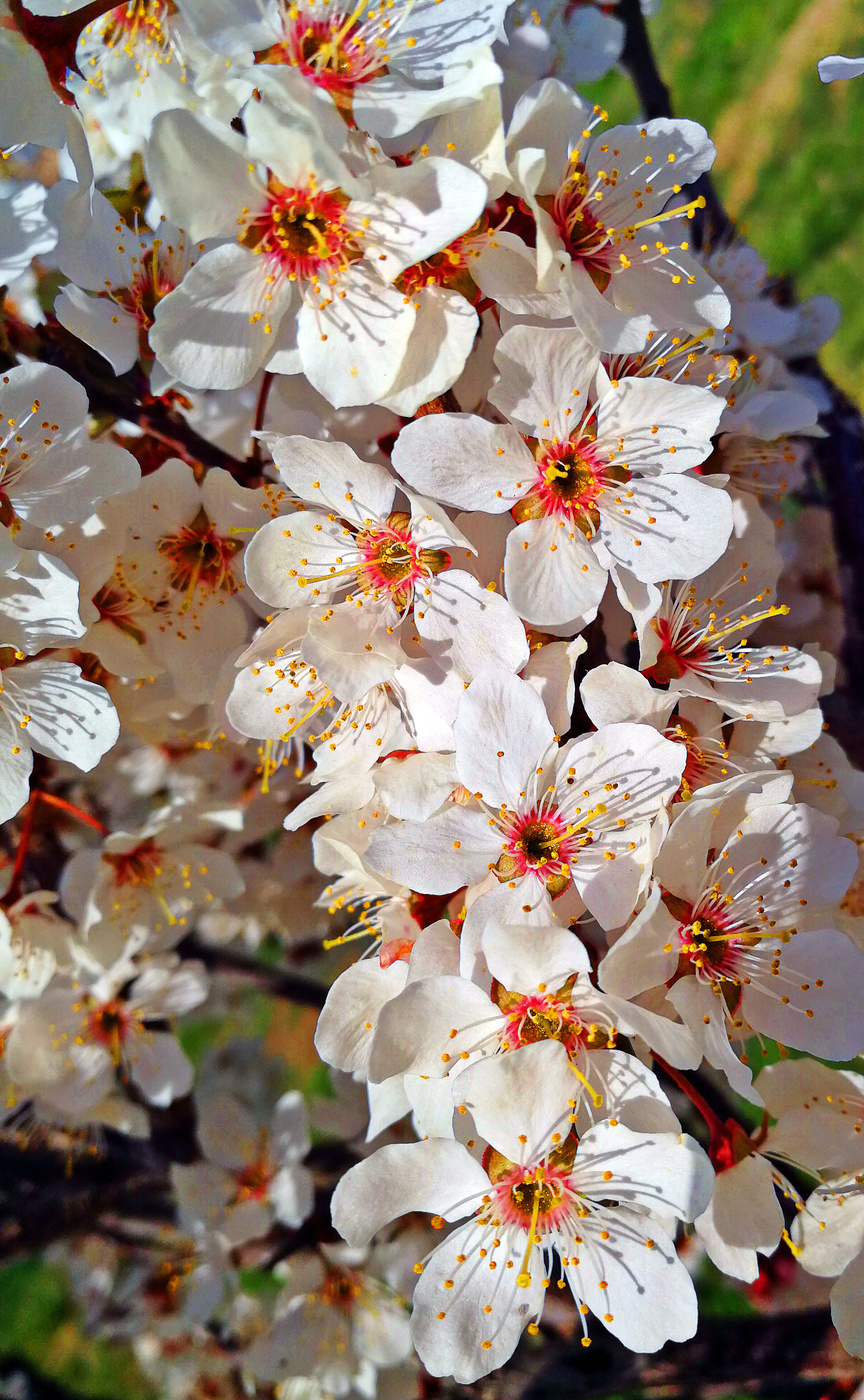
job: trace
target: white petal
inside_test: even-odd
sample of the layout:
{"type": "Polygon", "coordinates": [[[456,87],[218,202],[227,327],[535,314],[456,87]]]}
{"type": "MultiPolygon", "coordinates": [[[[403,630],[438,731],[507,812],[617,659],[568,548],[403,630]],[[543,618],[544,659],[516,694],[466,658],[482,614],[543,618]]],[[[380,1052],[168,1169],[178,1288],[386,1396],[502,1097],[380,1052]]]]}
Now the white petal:
{"type": "Polygon", "coordinates": [[[294,297],[293,284],[278,273],[271,284],[269,261],[234,242],[208,250],[190,270],[179,286],[158,303],[149,342],[164,366],[182,382],[193,388],[232,389],[245,385],[268,358],[282,318],[288,312],[294,297]]]}
{"type": "Polygon", "coordinates": [[[428,977],[409,983],[402,993],[381,1009],[369,1064],[369,1080],[380,1082],[395,1074],[405,1074],[444,1077],[451,1067],[458,1067],[462,1050],[472,1050],[488,1030],[491,1050],[497,1045],[497,1031],[503,1027],[504,1019],[485,992],[460,977],[428,977]]]}
{"type": "Polygon", "coordinates": [[[456,764],[461,780],[469,792],[480,794],[489,807],[497,807],[503,803],[517,807],[532,775],[543,762],[554,735],[541,699],[530,685],[510,673],[490,665],[469,686],[460,704],[454,728],[456,743],[456,764]]]}
{"type": "Polygon", "coordinates": [[[418,584],[414,613],[416,625],[428,652],[443,670],[453,669],[465,680],[470,680],[492,664],[517,672],[528,662],[529,653],[524,627],[512,607],[500,594],[485,588],[471,575],[461,570],[451,569],[429,580],[427,587],[418,584]]]}
{"type": "Polygon", "coordinates": [[[378,1015],[383,1005],[403,990],[407,976],[407,966],[402,962],[395,962],[383,969],[376,958],[359,962],[344,971],[334,982],[318,1020],[315,1036],[315,1047],[325,1062],[348,1072],[366,1074],[378,1015]]]}
{"type": "Polygon", "coordinates": [[[588,391],[599,361],[598,352],[584,337],[579,330],[542,328],[528,325],[518,325],[509,329],[495,347],[494,360],[501,376],[489,394],[490,401],[522,431],[533,437],[545,440],[570,436],[568,421],[581,416],[588,406],[588,391]]]}
{"type": "Polygon", "coordinates": [[[405,1214],[419,1211],[437,1214],[448,1220],[456,1220],[471,1213],[489,1187],[489,1179],[481,1166],[461,1143],[445,1139],[428,1139],[424,1142],[384,1146],[346,1173],[337,1185],[332,1202],[332,1216],[335,1227],[350,1245],[365,1245],[383,1226],[405,1214]]]}
{"type": "Polygon", "coordinates": [[[71,283],[61,289],[55,300],[54,313],[59,323],[79,339],[96,350],[107,359],[116,375],[124,373],[136,363],[139,355],[138,325],[134,317],[112,301],[89,296],[71,283]]]}
{"type": "Polygon", "coordinates": [[[555,1132],[564,1138],[569,1130],[568,1116],[576,1099],[577,1082],[571,1072],[567,1050],[557,1041],[545,1039],[508,1054],[482,1060],[465,1068],[454,1081],[454,1102],[467,1108],[472,1115],[479,1134],[512,1162],[528,1163],[544,1155],[555,1132]]]}
{"type": "Polygon", "coordinates": [[[779,1243],[784,1227],[784,1218],[773,1182],[771,1164],[764,1158],[752,1154],[717,1176],[713,1197],[707,1210],[695,1220],[696,1228],[715,1264],[723,1271],[746,1282],[753,1282],[758,1274],[755,1250],[770,1254],[779,1243]]]}
{"type": "Polygon", "coordinates": [[[130,1044],[128,1052],[132,1079],[145,1098],[157,1107],[165,1107],[176,1098],[185,1096],[192,1088],[194,1074],[192,1066],[174,1036],[163,1032],[141,1031],[130,1044]]]}
{"type": "Polygon", "coordinates": [[[456,807],[424,822],[403,822],[374,832],[367,850],[367,860],[370,867],[390,879],[423,893],[442,894],[453,892],[465,885],[483,879],[500,854],[500,842],[482,812],[456,807]]]}
{"type": "Polygon", "coordinates": [[[416,314],[411,300],[395,287],[382,284],[358,261],[340,278],[340,288],[345,294],[318,308],[306,300],[302,306],[297,321],[297,341],[305,374],[314,387],[336,408],[379,401],[387,395],[397,379],[414,327],[416,314]]]}
{"type": "Polygon", "coordinates": [[[508,536],[505,557],[505,580],[507,595],[521,617],[539,627],[564,624],[576,619],[590,620],[595,614],[606,588],[607,571],[580,531],[567,520],[545,516],[520,523],[508,536]]]}
{"type": "Polygon", "coordinates": [[[427,414],[403,428],[394,445],[391,459],[395,469],[409,485],[443,503],[465,510],[482,510],[492,513],[504,512],[524,493],[533,481],[536,470],[531,454],[516,431],[508,425],[493,424],[473,414],[427,414]]]}
{"type": "Polygon", "coordinates": [[[590,962],[586,948],[570,930],[558,927],[522,927],[503,924],[491,919],[482,933],[482,946],[489,972],[506,990],[520,992],[527,995],[536,994],[541,983],[554,991],[573,975],[590,970],[590,962]]]}
{"type": "Polygon", "coordinates": [[[243,138],[226,128],[217,129],[187,111],[178,109],[161,113],[155,118],[147,152],[147,173],[162,207],[170,219],[188,232],[194,240],[235,233],[243,209],[255,209],[264,202],[263,194],[251,177],[243,138]]]}
{"type": "Polygon", "coordinates": [[[377,523],[391,511],[396,484],[391,474],[382,465],[361,460],[346,443],[335,441],[319,441],[299,436],[278,436],[271,443],[273,459],[285,484],[301,499],[325,511],[337,511],[340,516],[362,527],[377,523]]]}
{"type": "Polygon", "coordinates": [[[514,1276],[518,1273],[519,1259],[509,1260],[506,1249],[497,1250],[495,1260],[479,1259],[475,1248],[460,1265],[458,1256],[471,1247],[473,1226],[468,1225],[450,1235],[428,1260],[415,1290],[411,1333],[425,1369],[433,1376],[452,1376],[459,1384],[469,1384],[508,1361],[525,1326],[540,1314],[544,1297],[540,1268],[533,1271],[531,1285],[525,1289],[516,1287],[514,1276]]]}
{"type": "Polygon", "coordinates": [[[667,1340],[683,1341],[694,1334],[697,1326],[697,1299],[690,1276],[678,1257],[673,1243],[658,1225],[624,1206],[603,1215],[602,1225],[610,1238],[602,1240],[599,1225],[591,1221],[590,1235],[587,1221],[580,1222],[584,1242],[572,1256],[564,1271],[575,1297],[583,1299],[608,1330],[630,1349],[641,1353],[657,1351],[667,1340]]]}

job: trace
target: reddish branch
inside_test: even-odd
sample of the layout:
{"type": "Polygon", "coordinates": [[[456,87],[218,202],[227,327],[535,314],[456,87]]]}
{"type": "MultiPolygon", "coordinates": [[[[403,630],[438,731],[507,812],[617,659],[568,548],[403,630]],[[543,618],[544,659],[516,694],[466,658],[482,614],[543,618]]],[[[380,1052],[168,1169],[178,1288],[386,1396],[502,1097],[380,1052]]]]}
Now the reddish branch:
{"type": "Polygon", "coordinates": [[[61,100],[69,106],[75,101],[66,86],[66,75],[70,69],[81,77],[76,58],[76,50],[82,31],[105,13],[118,7],[116,0],[95,0],[71,14],[54,17],[35,15],[24,7],[20,0],[9,0],[9,8],[12,19],[19,32],[39,54],[43,61],[51,83],[61,100]]]}
{"type": "Polygon", "coordinates": [[[31,792],[31,796],[24,810],[24,821],[16,852],[9,885],[2,901],[7,907],[15,903],[19,898],[38,805],[42,803],[64,812],[94,829],[104,836],[109,830],[101,821],[74,804],[63,798],[51,793],[36,789],[31,792]]]}

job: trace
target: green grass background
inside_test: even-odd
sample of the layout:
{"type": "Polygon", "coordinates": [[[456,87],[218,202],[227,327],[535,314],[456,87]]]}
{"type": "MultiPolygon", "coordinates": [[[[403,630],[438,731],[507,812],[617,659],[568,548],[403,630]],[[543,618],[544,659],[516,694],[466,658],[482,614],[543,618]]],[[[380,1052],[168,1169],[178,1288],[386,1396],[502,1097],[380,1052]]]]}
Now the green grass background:
{"type": "MultiPolygon", "coordinates": [[[[839,300],[844,314],[841,329],[822,355],[827,371],[849,392],[864,404],[864,78],[823,86],[816,73],[816,60],[829,53],[864,54],[864,0],[665,0],[649,25],[663,76],[670,86],[675,112],[706,125],[718,148],[715,176],[725,204],[751,243],[763,254],[771,273],[792,275],[800,297],[828,291],[839,300]]],[[[584,90],[607,108],[612,122],[636,117],[638,107],[627,79],[616,73],[584,90]]]]}
{"type": "MultiPolygon", "coordinates": [[[[830,374],[864,404],[864,78],[826,87],[818,81],[815,64],[827,53],[864,54],[864,0],[664,0],[660,12],[649,22],[661,70],[671,89],[676,113],[703,122],[719,147],[715,175],[725,203],[747,237],[762,252],[771,273],[792,275],[800,296],[829,291],[844,309],[841,329],[822,357],[830,374]]],[[[17,1356],[83,1395],[142,1400],[150,1393],[128,1350],[83,1337],[61,1269],[23,1260],[0,1270],[0,1356],[17,1356]]],[[[632,90],[624,76],[613,74],[584,91],[607,108],[612,122],[632,120],[639,114],[632,90]]],[[[748,1305],[718,1277],[705,1291],[704,1305],[715,1314],[748,1305]]]]}

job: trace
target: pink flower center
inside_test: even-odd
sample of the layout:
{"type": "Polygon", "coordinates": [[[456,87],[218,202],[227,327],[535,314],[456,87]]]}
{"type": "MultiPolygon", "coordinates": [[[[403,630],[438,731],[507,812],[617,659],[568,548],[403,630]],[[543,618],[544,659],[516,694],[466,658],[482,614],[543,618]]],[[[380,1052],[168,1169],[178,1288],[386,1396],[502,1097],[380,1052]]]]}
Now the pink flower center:
{"type": "Polygon", "coordinates": [[[537,445],[537,477],[534,485],[527,495],[513,507],[512,514],[517,523],[543,517],[565,519],[574,524],[589,538],[595,534],[600,520],[597,502],[610,485],[618,485],[630,477],[624,469],[601,462],[591,438],[565,441],[557,440],[537,445]]]}
{"type": "Polygon", "coordinates": [[[404,512],[392,512],[384,525],[370,528],[357,535],[356,542],[363,558],[357,569],[359,581],[365,591],[392,595],[397,602],[404,604],[410,596],[416,583],[424,578],[442,572],[450,566],[450,556],[446,551],[421,548],[412,537],[410,530],[410,517],[404,512]]]}
{"type": "Polygon", "coordinates": [[[570,1214],[572,1199],[569,1168],[564,1166],[556,1167],[551,1164],[527,1170],[515,1165],[495,1182],[493,1198],[495,1218],[503,1224],[517,1226],[527,1232],[531,1230],[541,1234],[554,1229],[566,1222],[570,1214]]]}
{"type": "Polygon", "coordinates": [[[132,1018],[128,1006],[122,1002],[114,999],[97,1006],[90,1012],[86,1022],[91,1039],[104,1046],[116,1055],[120,1045],[125,1039],[130,1029],[132,1018]]]}
{"type": "Polygon", "coordinates": [[[660,617],[653,619],[651,625],[661,643],[660,650],[654,663],[645,669],[644,674],[659,684],[667,684],[674,679],[678,679],[690,670],[696,672],[711,660],[710,650],[697,635],[684,625],[679,624],[674,630],[668,619],[660,617]]]}
{"type": "Polygon", "coordinates": [[[337,96],[350,93],[353,88],[386,71],[386,52],[382,44],[387,26],[381,23],[381,12],[392,7],[381,5],[364,22],[362,13],[366,3],[350,5],[347,10],[339,2],[327,6],[328,14],[322,15],[314,0],[298,3],[294,0],[283,20],[284,39],[256,55],[257,62],[288,64],[297,68],[308,80],[337,96]]]}
{"type": "Polygon", "coordinates": [[[499,1036],[502,1048],[511,1050],[543,1040],[554,1039],[560,1041],[573,1055],[581,1045],[588,1049],[610,1049],[615,1047],[617,1032],[615,1026],[582,1019],[579,1008],[572,1000],[575,976],[553,993],[535,993],[524,996],[507,990],[494,981],[491,992],[492,999],[508,1017],[499,1036]]]}
{"type": "Polygon", "coordinates": [[[240,239],[241,243],[264,255],[289,279],[317,283],[322,280],[334,282],[345,267],[362,256],[358,233],[346,223],[347,198],[340,190],[319,190],[311,184],[303,188],[286,187],[273,176],[269,179],[265,209],[249,218],[240,239]]]}
{"type": "Polygon", "coordinates": [[[543,197],[537,202],[546,207],[571,258],[585,267],[600,292],[606,290],[612,275],[612,247],[608,232],[589,204],[589,180],[583,164],[570,166],[569,174],[554,196],[543,197]]]}
{"type": "Polygon", "coordinates": [[[679,949],[679,967],[676,977],[690,973],[709,983],[728,983],[735,994],[733,1005],[737,1002],[737,992],[742,980],[742,956],[762,936],[738,923],[733,916],[731,906],[721,902],[719,896],[693,906],[675,896],[665,894],[664,902],[671,913],[680,920],[678,929],[679,949]]]}
{"type": "Polygon", "coordinates": [[[499,880],[506,881],[532,874],[544,883],[549,893],[556,897],[565,891],[571,882],[570,862],[582,846],[589,844],[593,838],[582,826],[577,827],[569,826],[556,810],[532,808],[528,813],[513,817],[504,831],[506,839],[503,852],[494,868],[499,880]]]}

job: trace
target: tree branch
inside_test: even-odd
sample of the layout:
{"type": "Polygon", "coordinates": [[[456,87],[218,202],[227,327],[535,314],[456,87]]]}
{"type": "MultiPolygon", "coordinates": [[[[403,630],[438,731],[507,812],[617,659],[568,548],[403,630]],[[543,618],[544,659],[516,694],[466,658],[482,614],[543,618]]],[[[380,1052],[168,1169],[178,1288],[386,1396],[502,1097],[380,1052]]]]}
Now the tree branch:
{"type": "MultiPolygon", "coordinates": [[[[4,324],[8,351],[61,368],[78,381],[86,391],[92,412],[131,422],[166,445],[187,462],[227,470],[242,485],[258,484],[257,468],[238,459],[197,433],[176,408],[150,394],[149,385],[144,375],[136,368],[118,377],[105,359],[53,321],[31,328],[11,319],[4,324]]],[[[7,354],[7,368],[18,362],[7,354]]]]}
{"type": "Polygon", "coordinates": [[[210,971],[231,973],[253,980],[273,995],[306,1006],[322,1008],[327,997],[328,987],[314,980],[295,973],[270,967],[242,954],[236,953],[229,949],[208,944],[194,934],[189,934],[178,946],[177,950],[182,956],[195,958],[203,963],[210,971]]]}

